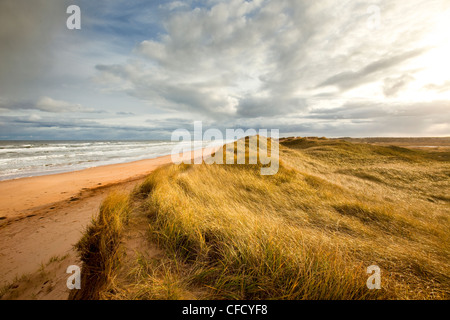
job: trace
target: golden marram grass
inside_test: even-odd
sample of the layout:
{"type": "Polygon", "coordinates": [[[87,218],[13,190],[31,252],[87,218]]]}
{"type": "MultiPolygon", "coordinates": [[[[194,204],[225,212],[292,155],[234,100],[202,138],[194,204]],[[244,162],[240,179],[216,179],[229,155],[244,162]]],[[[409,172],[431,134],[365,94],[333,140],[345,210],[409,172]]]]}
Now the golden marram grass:
{"type": "MultiPolygon", "coordinates": [[[[112,225],[106,224],[97,231],[116,239],[122,232],[139,226],[145,230],[145,241],[159,248],[160,254],[152,256],[145,255],[145,246],[136,247],[133,255],[127,254],[127,241],[115,242],[113,254],[104,253],[103,258],[113,260],[114,269],[98,270],[104,277],[102,284],[86,290],[96,294],[84,298],[127,299],[448,299],[450,295],[450,261],[449,216],[450,164],[447,157],[435,156],[431,153],[396,147],[378,146],[321,138],[289,138],[280,140],[279,151],[280,166],[277,174],[264,176],[260,174],[261,163],[253,164],[171,165],[155,170],[131,196],[131,201],[122,195],[121,201],[116,201],[118,210],[111,209],[107,213],[140,223],[114,224],[115,232],[111,232],[112,225]],[[381,268],[381,290],[368,290],[366,268],[374,264],[381,268]],[[123,216],[125,202],[129,208],[127,217],[123,216]]],[[[101,238],[85,236],[78,245],[82,258],[93,244],[101,238]]],[[[277,142],[259,136],[261,146],[277,142]]],[[[85,268],[97,264],[96,260],[83,259],[85,268]]],[[[257,156],[256,151],[246,149],[246,159],[257,156]]]]}

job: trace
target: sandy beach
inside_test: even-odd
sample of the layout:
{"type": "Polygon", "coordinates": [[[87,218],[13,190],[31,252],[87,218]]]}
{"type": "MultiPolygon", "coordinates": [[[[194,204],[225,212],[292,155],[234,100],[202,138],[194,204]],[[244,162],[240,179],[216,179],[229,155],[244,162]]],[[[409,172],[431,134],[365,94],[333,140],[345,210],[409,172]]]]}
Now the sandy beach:
{"type": "MultiPolygon", "coordinates": [[[[127,163],[95,167],[83,170],[58,174],[0,181],[0,240],[2,244],[0,251],[0,286],[4,285],[23,275],[36,273],[40,266],[45,265],[53,257],[64,257],[63,261],[58,266],[54,266],[52,271],[56,276],[50,288],[42,287],[42,294],[34,297],[46,299],[66,299],[68,291],[65,287],[65,282],[68,276],[64,273],[68,265],[80,264],[72,247],[80,238],[84,229],[98,211],[100,204],[109,192],[115,189],[130,191],[150,173],[158,167],[171,163],[171,155],[127,163]]],[[[183,158],[193,157],[192,153],[184,153],[183,158]]],[[[19,298],[30,298],[25,291],[19,298]]],[[[30,287],[35,288],[39,283],[29,283],[30,287]]],[[[211,153],[212,149],[204,149],[204,153],[211,153]]]]}

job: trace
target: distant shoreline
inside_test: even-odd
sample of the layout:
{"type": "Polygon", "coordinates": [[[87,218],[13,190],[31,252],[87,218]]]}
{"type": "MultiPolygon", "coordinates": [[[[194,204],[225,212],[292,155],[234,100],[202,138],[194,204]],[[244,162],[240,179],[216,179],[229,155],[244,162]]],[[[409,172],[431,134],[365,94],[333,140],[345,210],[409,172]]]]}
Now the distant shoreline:
{"type": "Polygon", "coordinates": [[[175,141],[162,140],[134,141],[80,141],[25,141],[22,140],[18,141],[0,141],[0,181],[5,181],[38,176],[42,176],[77,171],[94,167],[116,164],[121,164],[136,161],[152,159],[163,156],[170,155],[175,147],[180,144],[185,145],[183,141],[179,142],[175,141]]]}

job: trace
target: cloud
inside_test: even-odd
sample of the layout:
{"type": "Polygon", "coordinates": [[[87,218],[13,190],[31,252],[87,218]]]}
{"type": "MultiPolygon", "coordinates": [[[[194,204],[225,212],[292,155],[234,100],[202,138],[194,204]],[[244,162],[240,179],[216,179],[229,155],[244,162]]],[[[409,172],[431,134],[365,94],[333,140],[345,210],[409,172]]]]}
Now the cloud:
{"type": "MultiPolygon", "coordinates": [[[[340,99],[339,93],[371,83],[379,83],[385,96],[391,97],[407,87],[410,82],[414,82],[414,73],[399,72],[402,66],[425,53],[428,49],[420,45],[410,32],[413,28],[420,35],[420,31],[408,22],[396,30],[395,37],[386,38],[385,32],[389,26],[377,33],[367,27],[367,6],[360,4],[338,4],[328,1],[319,4],[305,1],[290,1],[286,0],[273,2],[233,0],[226,3],[217,3],[169,13],[163,23],[164,33],[141,42],[134,48],[135,58],[124,64],[97,64],[97,79],[100,84],[144,101],[161,110],[177,112],[189,112],[203,118],[216,120],[283,116],[289,114],[304,114],[321,97],[329,100],[340,99]],[[390,48],[387,43],[394,40],[408,45],[390,48]],[[334,85],[339,91],[328,91],[334,85]]],[[[385,17],[401,19],[402,6],[388,6],[383,1],[380,6],[385,17]]]]}
{"type": "Polygon", "coordinates": [[[314,119],[337,119],[360,120],[371,119],[381,123],[388,120],[401,122],[406,118],[415,118],[417,123],[427,119],[435,119],[435,121],[441,121],[441,119],[450,118],[450,101],[443,101],[421,102],[406,103],[402,102],[393,103],[389,106],[383,103],[367,102],[356,103],[356,102],[347,103],[339,107],[330,109],[316,109],[310,112],[307,118],[314,119]]]}
{"type": "Polygon", "coordinates": [[[45,74],[51,66],[53,56],[52,47],[52,41],[57,33],[64,31],[66,15],[65,11],[69,2],[65,0],[36,0],[32,2],[25,0],[2,0],[0,3],[0,41],[1,45],[0,72],[0,88],[2,88],[2,95],[23,94],[22,90],[26,84],[31,85],[45,74]]]}
{"type": "Polygon", "coordinates": [[[117,115],[126,116],[132,116],[136,114],[132,112],[131,112],[116,112],[117,115]]]}
{"type": "Polygon", "coordinates": [[[197,8],[188,12],[177,12],[169,16],[164,25],[167,33],[156,40],[146,40],[140,43],[135,52],[143,60],[123,65],[96,65],[97,69],[100,73],[98,79],[102,82],[108,82],[129,95],[148,101],[166,110],[186,111],[202,115],[209,118],[220,119],[224,117],[257,117],[263,115],[272,115],[278,112],[291,112],[304,108],[305,104],[302,98],[296,96],[295,89],[286,84],[283,91],[264,87],[268,73],[274,64],[273,58],[279,50],[277,39],[273,37],[273,33],[284,25],[288,26],[294,20],[286,15],[286,4],[268,4],[262,8],[263,1],[232,1],[227,4],[221,2],[209,8],[197,8]]]}
{"type": "Polygon", "coordinates": [[[189,6],[187,3],[179,1],[174,1],[172,2],[168,2],[170,3],[160,5],[159,7],[163,9],[166,9],[170,11],[177,9],[190,7],[189,6]]]}
{"type": "Polygon", "coordinates": [[[363,84],[369,82],[379,79],[379,77],[375,77],[375,74],[392,68],[412,58],[417,57],[426,52],[426,49],[418,49],[399,54],[372,62],[361,69],[357,71],[345,71],[335,75],[327,79],[317,86],[321,87],[333,85],[336,86],[342,90],[347,90],[363,84]]]}
{"type": "Polygon", "coordinates": [[[383,92],[386,97],[389,97],[394,96],[403,89],[411,82],[415,80],[416,79],[412,76],[408,74],[404,74],[399,77],[390,78],[386,78],[384,81],[383,92]]]}
{"type": "Polygon", "coordinates": [[[237,115],[241,117],[248,118],[267,117],[274,116],[282,114],[286,116],[293,113],[298,113],[298,112],[306,109],[307,103],[305,99],[297,98],[285,98],[281,97],[273,98],[256,98],[250,97],[240,101],[237,107],[237,115]]]}
{"type": "MultiPolygon", "coordinates": [[[[139,124],[134,123],[130,121],[124,122],[119,118],[116,122],[106,123],[101,119],[87,119],[76,117],[65,117],[63,118],[48,114],[41,115],[11,116],[0,116],[0,139],[27,139],[31,137],[34,139],[60,139],[64,140],[85,139],[114,139],[118,140],[127,139],[149,140],[156,139],[170,139],[173,131],[181,128],[193,131],[193,122],[191,119],[168,117],[157,117],[145,120],[139,124]]],[[[203,132],[209,128],[218,128],[213,122],[204,121],[203,124],[203,132]]],[[[229,123],[220,128],[225,134],[225,128],[230,128],[229,123]]]]}
{"type": "Polygon", "coordinates": [[[60,100],[55,100],[51,98],[47,97],[43,97],[36,103],[36,109],[41,111],[58,113],[67,112],[95,112],[95,109],[86,108],[79,104],[73,104],[60,100]]]}
{"type": "Polygon", "coordinates": [[[425,86],[424,88],[428,90],[435,91],[441,93],[450,91],[450,80],[439,84],[432,83],[425,86]]]}
{"type": "Polygon", "coordinates": [[[32,5],[24,0],[6,0],[0,3],[0,38],[3,50],[0,58],[1,112],[11,116],[23,115],[19,126],[26,132],[36,131],[53,137],[56,130],[69,135],[69,130],[80,132],[80,136],[96,136],[95,129],[105,136],[109,127],[111,137],[119,132],[127,136],[143,137],[146,129],[160,137],[172,128],[187,127],[194,120],[201,120],[210,127],[278,128],[282,131],[324,135],[374,133],[427,133],[434,128],[440,132],[448,128],[439,123],[449,115],[444,109],[450,86],[442,76],[436,80],[421,78],[421,72],[427,69],[427,50],[440,44],[438,35],[447,35],[447,28],[436,32],[438,18],[450,5],[441,0],[413,0],[404,3],[381,0],[375,2],[278,0],[176,1],[154,2],[135,0],[115,2],[78,0],[82,11],[82,31],[70,32],[65,29],[65,5],[38,0],[32,5]],[[369,28],[371,14],[367,9],[375,4],[380,10],[380,24],[377,29],[369,28]],[[63,113],[66,118],[83,118],[90,123],[74,121],[71,128],[54,115],[63,113]],[[108,109],[101,118],[94,109],[108,109]],[[122,126],[125,116],[128,124],[122,126]]]}
{"type": "Polygon", "coordinates": [[[36,110],[51,113],[102,113],[105,111],[101,111],[90,108],[86,108],[80,104],[75,104],[60,100],[56,100],[49,97],[42,97],[35,103],[29,101],[23,100],[15,101],[0,98],[0,109],[7,111],[34,110],[36,110]]]}

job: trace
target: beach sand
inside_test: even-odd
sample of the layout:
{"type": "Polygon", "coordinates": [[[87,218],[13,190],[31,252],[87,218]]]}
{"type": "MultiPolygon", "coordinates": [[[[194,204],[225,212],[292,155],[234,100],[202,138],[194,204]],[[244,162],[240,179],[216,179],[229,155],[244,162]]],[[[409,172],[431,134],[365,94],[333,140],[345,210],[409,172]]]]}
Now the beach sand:
{"type": "MultiPolygon", "coordinates": [[[[31,299],[67,299],[66,279],[71,275],[65,273],[68,266],[73,264],[81,266],[73,247],[80,237],[93,216],[97,213],[102,200],[114,189],[130,191],[150,173],[158,167],[171,163],[171,155],[153,159],[103,166],[72,172],[4,181],[0,181],[0,264],[0,287],[23,275],[28,275],[25,280],[19,282],[23,288],[15,295],[8,298],[31,299]],[[50,259],[55,260],[49,264],[50,259]]],[[[209,154],[218,148],[203,149],[203,154],[209,154]]],[[[182,158],[193,158],[193,153],[185,153],[182,158]]]]}

